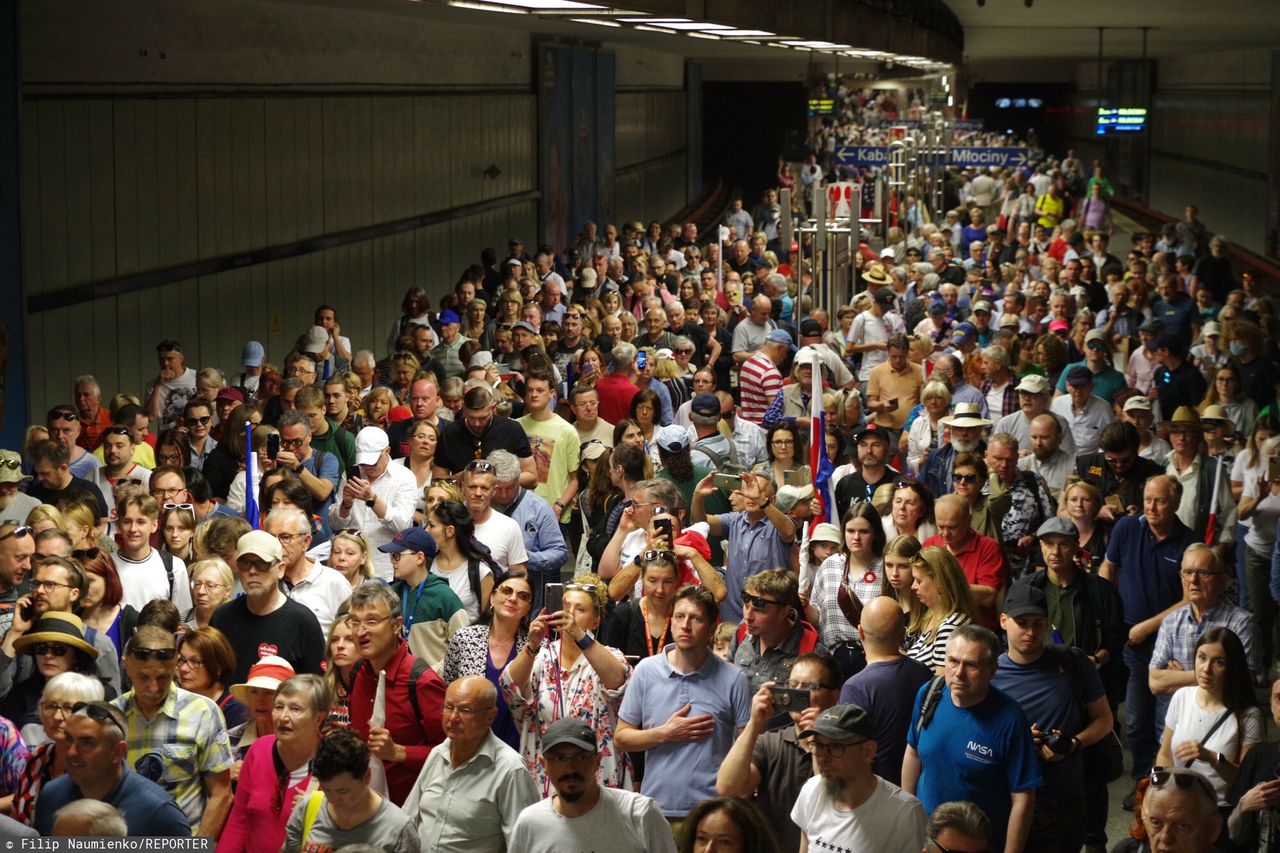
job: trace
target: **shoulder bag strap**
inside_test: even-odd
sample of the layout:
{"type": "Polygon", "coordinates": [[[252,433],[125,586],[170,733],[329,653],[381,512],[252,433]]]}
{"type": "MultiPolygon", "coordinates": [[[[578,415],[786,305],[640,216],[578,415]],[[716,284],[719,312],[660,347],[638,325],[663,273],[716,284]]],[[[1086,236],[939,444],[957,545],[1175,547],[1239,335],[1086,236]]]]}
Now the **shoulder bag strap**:
{"type": "Polygon", "coordinates": [[[844,567],[837,592],[837,603],[844,616],[855,628],[859,627],[862,610],[862,604],[859,598],[850,592],[848,587],[849,569],[849,562],[846,558],[844,567]]]}

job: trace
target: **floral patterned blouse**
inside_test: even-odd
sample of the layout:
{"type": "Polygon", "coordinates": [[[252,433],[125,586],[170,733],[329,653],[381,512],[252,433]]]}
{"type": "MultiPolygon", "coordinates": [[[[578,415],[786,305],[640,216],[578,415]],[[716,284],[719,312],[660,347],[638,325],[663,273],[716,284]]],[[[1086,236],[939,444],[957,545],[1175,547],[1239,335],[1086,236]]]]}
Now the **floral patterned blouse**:
{"type": "Polygon", "coordinates": [[[511,679],[509,670],[504,670],[501,679],[503,695],[520,730],[520,752],[545,797],[554,793],[539,761],[541,738],[550,723],[564,716],[580,719],[594,730],[602,759],[597,776],[598,781],[606,787],[630,789],[632,785],[631,767],[628,754],[615,749],[614,740],[617,713],[632,672],[621,651],[612,647],[605,647],[626,667],[625,682],[616,691],[605,688],[584,654],[580,655],[568,671],[561,673],[559,690],[555,676],[559,668],[561,640],[544,642],[533,665],[530,677],[530,696],[525,697],[511,679]],[[564,705],[562,714],[560,700],[562,692],[564,705]]]}

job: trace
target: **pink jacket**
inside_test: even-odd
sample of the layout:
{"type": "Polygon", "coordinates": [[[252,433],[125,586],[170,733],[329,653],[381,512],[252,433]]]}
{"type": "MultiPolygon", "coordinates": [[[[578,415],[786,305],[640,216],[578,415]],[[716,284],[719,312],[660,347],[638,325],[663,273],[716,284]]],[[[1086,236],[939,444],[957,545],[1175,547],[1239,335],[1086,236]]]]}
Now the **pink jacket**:
{"type": "Polygon", "coordinates": [[[283,804],[278,813],[274,808],[278,784],[272,756],[272,748],[276,739],[274,735],[259,738],[250,746],[243,763],[236,788],[233,805],[216,847],[217,853],[254,853],[266,850],[280,850],[284,843],[286,825],[295,802],[311,783],[311,775],[307,776],[299,785],[288,788],[283,797],[283,804]]]}

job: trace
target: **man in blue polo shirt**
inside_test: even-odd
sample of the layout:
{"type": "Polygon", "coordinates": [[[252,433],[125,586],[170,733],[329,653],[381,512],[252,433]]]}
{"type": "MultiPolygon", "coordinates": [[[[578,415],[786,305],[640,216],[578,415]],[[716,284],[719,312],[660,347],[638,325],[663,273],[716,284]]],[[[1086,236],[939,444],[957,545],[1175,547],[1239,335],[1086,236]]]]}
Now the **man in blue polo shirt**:
{"type": "Polygon", "coordinates": [[[1162,474],[1150,478],[1145,484],[1143,494],[1143,516],[1122,516],[1114,527],[1099,575],[1114,584],[1121,600],[1128,641],[1122,654],[1130,672],[1125,702],[1125,728],[1133,758],[1132,777],[1136,782],[1147,774],[1154,760],[1159,741],[1156,726],[1156,702],[1148,683],[1148,674],[1157,633],[1164,617],[1178,608],[1182,600],[1180,571],[1183,552],[1195,541],[1195,533],[1179,520],[1176,513],[1181,497],[1181,484],[1174,478],[1162,474]]]}
{"type": "Polygon", "coordinates": [[[79,704],[66,721],[67,751],[67,773],[43,786],[37,799],[34,825],[42,836],[51,836],[55,813],[64,805],[82,799],[100,800],[114,806],[125,817],[129,836],[191,837],[191,826],[185,814],[163,788],[129,769],[124,762],[127,752],[125,716],[121,711],[103,701],[79,704]]]}
{"type": "Polygon", "coordinates": [[[646,751],[646,770],[640,793],[655,799],[668,819],[682,819],[699,801],[716,796],[716,774],[740,730],[750,718],[751,692],[742,670],[711,653],[710,645],[719,612],[713,595],[705,586],[686,586],[677,593],[671,620],[672,643],[662,653],[645,659],[636,667],[619,711],[614,740],[619,751],[646,751]]]}

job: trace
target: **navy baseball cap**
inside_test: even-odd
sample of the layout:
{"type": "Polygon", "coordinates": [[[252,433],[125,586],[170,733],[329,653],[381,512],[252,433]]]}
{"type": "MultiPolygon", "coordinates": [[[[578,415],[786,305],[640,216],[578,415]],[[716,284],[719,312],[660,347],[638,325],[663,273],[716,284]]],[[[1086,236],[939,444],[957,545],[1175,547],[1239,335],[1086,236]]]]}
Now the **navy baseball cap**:
{"type": "Polygon", "coordinates": [[[423,552],[428,558],[434,558],[439,550],[435,539],[429,532],[421,528],[412,527],[401,531],[391,541],[377,547],[379,551],[390,554],[402,553],[406,551],[423,552]]]}

